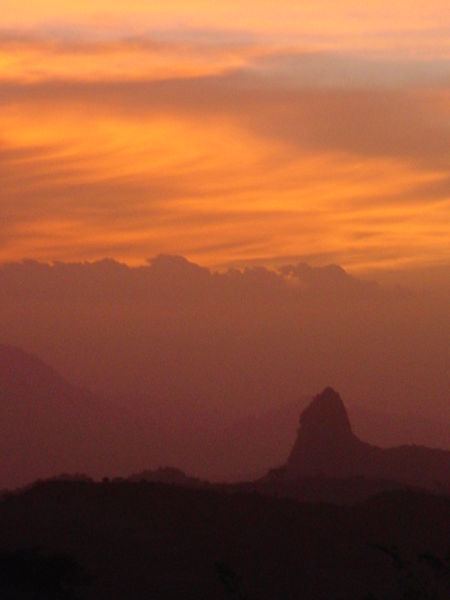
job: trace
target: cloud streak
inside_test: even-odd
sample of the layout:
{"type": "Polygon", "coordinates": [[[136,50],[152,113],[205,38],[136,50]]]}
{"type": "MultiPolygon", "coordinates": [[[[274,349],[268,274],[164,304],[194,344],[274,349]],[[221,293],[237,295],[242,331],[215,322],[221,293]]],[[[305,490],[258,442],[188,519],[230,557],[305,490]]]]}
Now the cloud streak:
{"type": "Polygon", "coordinates": [[[334,257],[351,269],[400,264],[425,264],[448,261],[450,152],[450,69],[445,57],[385,55],[381,52],[347,52],[281,45],[279,40],[226,31],[216,37],[205,29],[197,41],[186,31],[168,35],[92,36],[12,30],[0,33],[0,53],[7,67],[0,72],[0,162],[2,223],[0,261],[28,256],[45,260],[99,258],[108,254],[135,264],[158,252],[180,253],[210,265],[260,260],[264,257],[308,255],[334,257]]]}

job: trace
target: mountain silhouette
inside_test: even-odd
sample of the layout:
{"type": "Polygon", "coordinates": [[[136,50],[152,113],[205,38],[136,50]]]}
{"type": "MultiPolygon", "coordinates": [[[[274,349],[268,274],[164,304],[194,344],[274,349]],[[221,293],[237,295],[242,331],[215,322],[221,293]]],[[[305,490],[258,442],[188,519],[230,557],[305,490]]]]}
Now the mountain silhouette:
{"type": "MultiPolygon", "coordinates": [[[[282,461],[289,451],[289,442],[295,435],[296,414],[307,405],[307,398],[244,419],[211,421],[200,411],[189,413],[189,421],[177,418],[172,405],[164,409],[151,398],[136,399],[131,396],[114,399],[99,396],[72,384],[39,358],[16,347],[0,344],[0,489],[17,487],[38,479],[58,476],[62,473],[86,473],[94,478],[139,475],[138,479],[166,479],[167,473],[157,470],[158,465],[173,465],[204,480],[215,482],[254,482],[266,473],[269,465],[282,461]]],[[[297,482],[275,492],[306,498],[312,495],[309,479],[351,479],[362,475],[376,483],[363,485],[365,498],[375,489],[392,489],[392,482],[406,482],[435,489],[448,485],[448,453],[410,446],[384,450],[363,442],[353,433],[345,408],[335,391],[329,390],[304,412],[297,442],[283,471],[284,482],[297,482]],[[303,488],[298,484],[298,478],[303,478],[303,488]]],[[[353,410],[350,414],[358,432],[368,416],[373,421],[371,427],[389,429],[389,415],[353,410]]],[[[355,485],[359,498],[361,485],[349,481],[351,493],[341,494],[342,483],[335,481],[339,494],[329,493],[329,482],[325,487],[325,497],[354,498],[355,485]]]]}
{"type": "Polygon", "coordinates": [[[0,441],[0,486],[19,486],[38,478],[50,477],[62,472],[77,473],[87,471],[99,474],[104,472],[114,437],[111,410],[106,410],[103,402],[92,393],[69,383],[60,374],[34,355],[12,346],[0,345],[0,427],[2,434],[0,441]]]}
{"type": "Polygon", "coordinates": [[[370,479],[389,479],[413,485],[437,489],[450,487],[450,451],[428,448],[423,446],[407,445],[384,449],[361,441],[354,433],[344,404],[339,394],[329,386],[314,398],[308,407],[302,412],[297,438],[286,463],[282,468],[271,472],[268,478],[279,478],[289,481],[306,477],[364,477],[370,479]]]}

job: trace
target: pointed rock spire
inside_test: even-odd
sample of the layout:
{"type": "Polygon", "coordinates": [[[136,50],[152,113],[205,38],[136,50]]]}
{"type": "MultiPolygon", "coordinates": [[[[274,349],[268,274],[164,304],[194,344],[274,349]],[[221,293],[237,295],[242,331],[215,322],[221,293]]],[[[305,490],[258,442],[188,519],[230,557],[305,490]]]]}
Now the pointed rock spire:
{"type": "Polygon", "coordinates": [[[312,399],[311,403],[303,412],[300,418],[300,425],[296,442],[287,463],[288,473],[292,476],[299,474],[319,474],[338,475],[343,468],[347,469],[355,451],[362,443],[353,433],[346,409],[340,396],[334,389],[328,387],[312,399]]]}

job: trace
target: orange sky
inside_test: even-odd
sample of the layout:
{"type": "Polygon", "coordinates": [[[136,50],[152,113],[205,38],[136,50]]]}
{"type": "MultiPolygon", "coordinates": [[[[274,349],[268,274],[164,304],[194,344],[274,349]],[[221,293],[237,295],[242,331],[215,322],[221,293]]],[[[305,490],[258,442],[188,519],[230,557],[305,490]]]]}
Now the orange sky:
{"type": "Polygon", "coordinates": [[[91,260],[109,255],[134,265],[160,252],[182,254],[202,264],[214,266],[263,260],[269,264],[285,257],[301,257],[316,263],[337,262],[352,270],[403,268],[450,262],[450,13],[447,0],[409,1],[335,2],[324,0],[312,2],[154,2],[131,0],[111,3],[101,0],[72,2],[3,0],[0,36],[0,262],[30,257],[41,260],[91,260]]]}

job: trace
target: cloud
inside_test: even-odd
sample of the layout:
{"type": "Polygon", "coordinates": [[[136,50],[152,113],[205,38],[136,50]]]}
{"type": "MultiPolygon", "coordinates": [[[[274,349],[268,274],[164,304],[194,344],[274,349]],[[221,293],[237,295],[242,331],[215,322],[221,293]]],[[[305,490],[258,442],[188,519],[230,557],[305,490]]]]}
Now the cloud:
{"type": "Polygon", "coordinates": [[[201,35],[195,40],[188,37],[173,34],[166,38],[160,35],[130,34],[119,37],[90,34],[84,36],[81,30],[77,36],[58,31],[48,32],[13,30],[0,30],[0,60],[3,66],[0,80],[27,83],[51,81],[72,81],[76,82],[160,80],[170,78],[187,78],[214,74],[241,67],[253,58],[268,51],[251,40],[240,40],[232,34],[221,36],[201,35]]]}
{"type": "MultiPolygon", "coordinates": [[[[78,79],[44,80],[31,84],[18,81],[3,82],[0,91],[2,137],[0,141],[1,209],[9,230],[2,233],[1,261],[30,255],[44,260],[98,258],[107,254],[135,263],[158,251],[181,253],[213,265],[287,255],[325,255],[360,270],[368,265],[410,261],[426,263],[448,259],[446,243],[449,203],[450,128],[448,124],[448,88],[443,62],[423,62],[421,72],[415,60],[372,59],[329,53],[282,52],[250,45],[245,52],[244,64],[224,72],[139,80],[78,79]],[[405,77],[397,84],[395,80],[405,67],[405,77]]],[[[94,49],[100,54],[121,56],[121,44],[146,48],[147,41],[102,41],[94,49]]],[[[60,40],[55,47],[56,57],[79,52],[70,45],[86,43],[60,40]],[[58,44],[68,43],[60,54],[58,44]]],[[[242,51],[242,44],[220,41],[215,50],[225,57],[230,47],[242,51]]],[[[185,42],[174,42],[169,51],[178,56],[185,42]]],[[[155,42],[157,51],[166,52],[168,42],[155,42]]],[[[27,38],[22,44],[39,44],[27,38]]],[[[88,42],[81,53],[91,51],[88,42]]]]}
{"type": "Polygon", "coordinates": [[[239,70],[229,74],[198,78],[174,79],[158,82],[52,83],[33,86],[6,85],[2,100],[4,105],[17,102],[32,101],[43,107],[51,99],[63,104],[86,103],[114,114],[144,117],[167,112],[194,118],[204,115],[219,119],[224,116],[236,119],[240,125],[266,138],[275,138],[306,150],[347,152],[365,156],[391,156],[423,163],[448,164],[450,133],[447,104],[450,92],[448,75],[446,84],[430,89],[425,81],[422,86],[385,88],[377,86],[347,85],[345,79],[329,84],[320,80],[318,76],[306,81],[289,68],[289,60],[286,66],[295,82],[286,84],[277,72],[266,76],[254,70],[239,70]]]}
{"type": "Polygon", "coordinates": [[[254,32],[274,33],[281,37],[308,35],[312,37],[317,36],[338,37],[354,44],[366,44],[377,36],[383,38],[377,42],[386,45],[386,39],[394,46],[391,37],[395,36],[395,47],[406,40],[412,48],[425,40],[436,44],[437,31],[448,25],[448,8],[446,0],[434,0],[430,3],[422,0],[415,0],[406,6],[403,1],[370,0],[363,5],[355,0],[343,0],[338,4],[329,0],[317,0],[313,2],[293,3],[286,0],[244,1],[231,0],[225,4],[219,3],[212,4],[209,0],[197,0],[190,2],[174,0],[165,6],[155,0],[118,0],[113,4],[104,0],[68,2],[56,2],[52,0],[41,0],[38,6],[23,0],[4,0],[2,21],[6,26],[37,27],[47,30],[51,28],[80,29],[86,28],[110,32],[180,29],[189,27],[193,29],[247,29],[254,32]]]}

